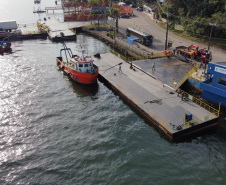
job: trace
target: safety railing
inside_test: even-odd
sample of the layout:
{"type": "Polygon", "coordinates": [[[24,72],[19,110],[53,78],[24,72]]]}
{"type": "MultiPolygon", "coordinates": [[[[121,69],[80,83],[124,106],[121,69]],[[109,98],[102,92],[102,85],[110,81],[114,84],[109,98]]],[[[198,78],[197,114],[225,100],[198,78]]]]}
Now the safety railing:
{"type": "Polygon", "coordinates": [[[130,57],[128,57],[129,62],[130,61],[143,60],[153,59],[156,58],[160,58],[165,57],[164,53],[151,53],[153,54],[149,54],[144,56],[130,57]]]}
{"type": "Polygon", "coordinates": [[[199,64],[194,64],[194,67],[180,80],[175,87],[175,91],[176,90],[191,76],[192,76],[193,73],[199,68],[199,64]]]}
{"type": "Polygon", "coordinates": [[[218,117],[218,116],[215,115],[215,114],[212,114],[205,116],[195,119],[188,121],[186,121],[186,117],[185,115],[183,129],[190,128],[192,126],[194,126],[201,123],[205,122],[209,120],[211,120],[218,117]]]}
{"type": "Polygon", "coordinates": [[[125,55],[120,54],[116,51],[111,48],[110,51],[112,53],[116,55],[122,59],[127,62],[130,61],[145,60],[151,59],[150,58],[150,56],[155,57],[161,57],[164,55],[161,53],[156,53],[152,55],[144,56],[129,57],[127,57],[125,53],[125,55]]]}
{"type": "Polygon", "coordinates": [[[146,57],[150,54],[147,52],[142,50],[135,46],[131,45],[124,41],[118,38],[115,38],[116,43],[117,43],[124,46],[124,47],[129,49],[135,53],[139,54],[141,56],[146,56],[146,57]]]}
{"type": "Polygon", "coordinates": [[[205,103],[199,99],[193,96],[182,90],[180,90],[181,95],[181,97],[183,93],[183,99],[188,100],[190,100],[195,103],[201,107],[202,107],[213,114],[214,115],[218,117],[219,117],[220,109],[220,104],[219,106],[219,110],[216,109],[205,103]]]}
{"type": "Polygon", "coordinates": [[[110,52],[122,59],[127,62],[127,60],[126,56],[124,56],[121,54],[120,54],[111,48],[110,47],[110,52]]]}

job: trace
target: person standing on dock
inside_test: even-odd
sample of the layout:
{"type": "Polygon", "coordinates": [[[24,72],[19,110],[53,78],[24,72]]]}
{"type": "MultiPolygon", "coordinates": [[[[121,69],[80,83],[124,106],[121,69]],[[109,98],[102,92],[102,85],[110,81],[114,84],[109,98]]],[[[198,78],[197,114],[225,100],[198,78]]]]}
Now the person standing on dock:
{"type": "Polygon", "coordinates": [[[152,67],[152,71],[156,70],[155,69],[155,63],[153,63],[152,67]]]}
{"type": "Polygon", "coordinates": [[[184,96],[184,90],[181,95],[181,99],[183,102],[184,96]]]}
{"type": "Polygon", "coordinates": [[[122,72],[121,67],[121,65],[119,65],[119,71],[117,72],[122,72]]]}

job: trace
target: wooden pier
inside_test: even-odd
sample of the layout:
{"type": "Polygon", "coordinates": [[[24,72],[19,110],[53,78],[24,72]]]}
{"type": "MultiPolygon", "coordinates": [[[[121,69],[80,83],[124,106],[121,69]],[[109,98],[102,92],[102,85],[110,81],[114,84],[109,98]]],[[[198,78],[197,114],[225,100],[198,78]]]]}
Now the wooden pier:
{"type": "Polygon", "coordinates": [[[110,53],[101,54],[101,58],[95,60],[95,64],[99,67],[99,80],[103,82],[123,99],[143,117],[148,120],[150,124],[155,126],[165,134],[169,138],[174,141],[180,141],[189,136],[204,130],[208,130],[213,128],[217,125],[218,117],[215,113],[209,111],[189,100],[189,97],[183,100],[170,86],[164,85],[161,81],[146,74],[134,66],[133,65],[131,70],[131,65],[125,62],[121,59],[110,53]],[[190,115],[192,115],[192,120],[188,121],[186,115],[190,115]],[[121,68],[122,71],[119,71],[119,64],[122,63],[121,68]]]}

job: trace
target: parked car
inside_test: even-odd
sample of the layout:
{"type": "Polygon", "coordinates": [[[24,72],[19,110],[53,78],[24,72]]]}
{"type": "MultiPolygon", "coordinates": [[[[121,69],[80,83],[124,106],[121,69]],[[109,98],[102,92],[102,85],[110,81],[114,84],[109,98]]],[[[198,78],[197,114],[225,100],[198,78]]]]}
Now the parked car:
{"type": "Polygon", "coordinates": [[[120,18],[129,18],[129,15],[125,14],[123,15],[121,15],[120,18]]]}
{"type": "Polygon", "coordinates": [[[131,4],[129,5],[131,8],[135,8],[137,6],[135,4],[131,4]]]}
{"type": "Polygon", "coordinates": [[[138,7],[137,10],[141,12],[143,11],[143,7],[138,7]]]}

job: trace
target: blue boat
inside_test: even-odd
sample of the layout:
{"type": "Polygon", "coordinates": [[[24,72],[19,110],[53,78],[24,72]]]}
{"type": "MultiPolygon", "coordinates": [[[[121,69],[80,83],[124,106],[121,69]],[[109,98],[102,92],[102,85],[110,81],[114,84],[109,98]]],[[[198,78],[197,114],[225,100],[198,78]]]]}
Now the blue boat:
{"type": "Polygon", "coordinates": [[[206,80],[201,83],[200,84],[200,88],[203,90],[202,97],[215,103],[220,103],[225,106],[226,106],[226,65],[211,63],[208,64],[207,75],[206,80]]]}

